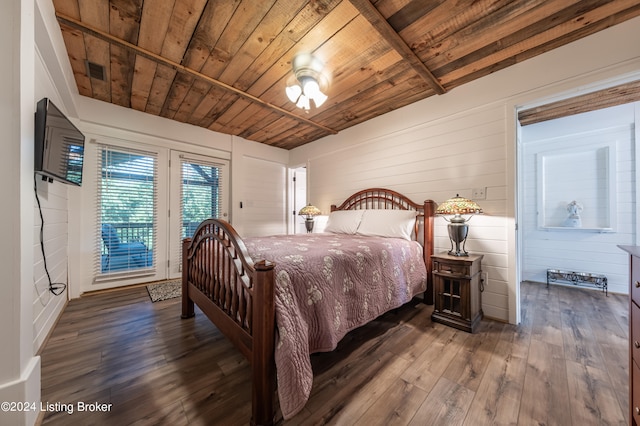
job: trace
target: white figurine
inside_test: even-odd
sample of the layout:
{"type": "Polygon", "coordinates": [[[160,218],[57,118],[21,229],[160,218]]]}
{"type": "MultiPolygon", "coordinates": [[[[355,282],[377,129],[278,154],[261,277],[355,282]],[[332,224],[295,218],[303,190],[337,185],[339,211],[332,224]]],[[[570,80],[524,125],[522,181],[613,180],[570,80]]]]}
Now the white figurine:
{"type": "Polygon", "coordinates": [[[579,214],[583,209],[582,205],[575,200],[567,205],[567,210],[569,215],[565,221],[565,226],[570,227],[582,227],[581,219],[579,214]]]}

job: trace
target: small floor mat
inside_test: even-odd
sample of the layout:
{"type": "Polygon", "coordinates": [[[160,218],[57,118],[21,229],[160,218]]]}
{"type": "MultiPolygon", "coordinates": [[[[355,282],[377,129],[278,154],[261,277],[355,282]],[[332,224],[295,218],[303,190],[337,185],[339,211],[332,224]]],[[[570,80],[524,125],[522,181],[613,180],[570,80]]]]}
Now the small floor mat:
{"type": "Polygon", "coordinates": [[[152,302],[156,302],[173,298],[181,297],[181,290],[182,284],[180,279],[160,283],[147,285],[146,287],[152,302]]]}

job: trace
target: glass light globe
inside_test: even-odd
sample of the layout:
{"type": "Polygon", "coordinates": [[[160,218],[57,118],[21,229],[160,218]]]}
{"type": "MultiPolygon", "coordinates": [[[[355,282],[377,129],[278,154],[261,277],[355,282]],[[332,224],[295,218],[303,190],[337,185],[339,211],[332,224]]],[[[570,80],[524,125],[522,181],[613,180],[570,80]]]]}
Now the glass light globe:
{"type": "Polygon", "coordinates": [[[329,98],[320,91],[318,91],[318,92],[313,99],[316,106],[317,107],[319,107],[329,98]]]}
{"type": "Polygon", "coordinates": [[[297,107],[305,110],[309,110],[310,109],[310,105],[309,98],[303,94],[303,95],[300,96],[296,105],[297,107]]]}
{"type": "Polygon", "coordinates": [[[297,84],[293,84],[295,85],[287,86],[286,89],[286,94],[290,101],[295,103],[296,102],[297,102],[299,98],[302,93],[302,88],[297,84]]]}
{"type": "Polygon", "coordinates": [[[305,80],[303,83],[303,90],[304,94],[310,98],[315,98],[316,94],[321,93],[320,90],[318,83],[313,79],[310,78],[305,80]]]}

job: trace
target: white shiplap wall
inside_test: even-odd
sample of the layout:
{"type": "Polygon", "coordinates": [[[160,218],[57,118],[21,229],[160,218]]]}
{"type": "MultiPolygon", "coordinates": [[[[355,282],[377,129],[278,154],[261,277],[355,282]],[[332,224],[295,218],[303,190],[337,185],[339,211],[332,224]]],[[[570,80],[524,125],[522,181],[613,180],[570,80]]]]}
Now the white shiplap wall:
{"type": "MultiPolygon", "coordinates": [[[[64,184],[58,182],[48,183],[37,178],[36,182],[44,219],[44,228],[43,235],[47,265],[53,282],[68,284],[68,191],[79,191],[78,187],[70,188],[64,184]]],[[[32,238],[34,259],[33,294],[33,339],[34,353],[39,350],[63,309],[68,297],[67,290],[56,296],[48,291],[49,283],[45,272],[42,252],[40,246],[40,228],[41,222],[39,209],[34,194],[33,198],[34,214],[34,224],[32,238]]],[[[65,103],[53,81],[52,72],[42,55],[50,53],[50,46],[45,45],[36,47],[35,64],[34,112],[36,103],[43,97],[48,97],[66,114],[68,114],[65,103]]]]}
{"type": "MultiPolygon", "coordinates": [[[[68,221],[67,214],[68,190],[67,185],[57,182],[50,183],[37,179],[37,191],[42,209],[42,215],[44,219],[43,240],[47,266],[52,282],[56,284],[61,283],[66,285],[68,281],[68,221]]],[[[34,350],[38,350],[46,338],[67,300],[67,294],[66,290],[59,295],[55,295],[49,291],[49,279],[46,274],[40,241],[40,227],[42,222],[37,204],[36,202],[34,215],[35,223],[33,234],[34,268],[33,305],[34,327],[34,350]]]]}
{"type": "MultiPolygon", "coordinates": [[[[367,187],[383,187],[395,190],[408,196],[418,203],[430,198],[439,203],[457,194],[471,198],[473,188],[486,188],[486,199],[478,200],[486,215],[471,218],[467,251],[484,254],[483,267],[487,279],[483,299],[485,316],[508,320],[506,273],[507,263],[507,236],[505,216],[506,206],[505,176],[506,168],[504,109],[500,104],[474,109],[464,114],[413,127],[372,139],[334,152],[323,154],[309,160],[310,184],[309,188],[312,199],[326,213],[330,205],[342,202],[350,194],[367,187]]],[[[448,250],[450,244],[444,219],[437,217],[435,235],[436,252],[448,250]]]]}
{"type": "MultiPolygon", "coordinates": [[[[635,186],[634,111],[636,103],[591,112],[526,126],[522,130],[523,160],[522,180],[523,212],[523,262],[522,267],[523,279],[542,282],[546,282],[546,268],[603,274],[607,276],[610,291],[628,293],[628,256],[616,246],[634,244],[636,229],[635,186]],[[562,187],[574,181],[571,192],[586,207],[581,214],[583,218],[583,229],[540,228],[538,216],[542,210],[537,162],[537,155],[547,155],[559,152],[567,161],[567,167],[556,171],[557,186],[562,187]],[[581,187],[586,186],[598,176],[593,167],[581,167],[576,163],[582,156],[572,157],[569,153],[573,151],[578,153],[590,148],[596,148],[605,144],[611,144],[615,147],[610,154],[615,158],[612,180],[616,180],[612,206],[614,227],[612,232],[599,232],[587,229],[590,216],[597,213],[598,204],[603,205],[603,200],[590,200],[590,191],[580,191],[581,187]]],[[[596,192],[607,191],[606,187],[600,186],[596,192]]]]}

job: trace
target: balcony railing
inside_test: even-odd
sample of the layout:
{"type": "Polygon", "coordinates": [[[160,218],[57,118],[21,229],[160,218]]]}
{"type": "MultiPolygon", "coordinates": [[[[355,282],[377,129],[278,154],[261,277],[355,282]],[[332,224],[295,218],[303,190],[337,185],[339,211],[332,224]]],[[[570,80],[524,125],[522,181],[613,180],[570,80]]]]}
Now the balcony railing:
{"type": "MultiPolygon", "coordinates": [[[[154,242],[153,223],[111,223],[111,226],[116,230],[120,243],[142,242],[148,249],[152,250],[154,242]]],[[[107,253],[107,248],[103,241],[102,250],[103,255],[107,253]]]]}
{"type": "MultiPolygon", "coordinates": [[[[142,242],[149,250],[153,250],[154,246],[154,240],[153,223],[110,223],[115,228],[120,241],[123,243],[138,242],[142,242]]],[[[192,236],[200,223],[201,222],[193,222],[185,221],[182,225],[183,235],[192,236]]],[[[107,254],[107,248],[103,243],[102,248],[102,254],[107,254]]]]}

